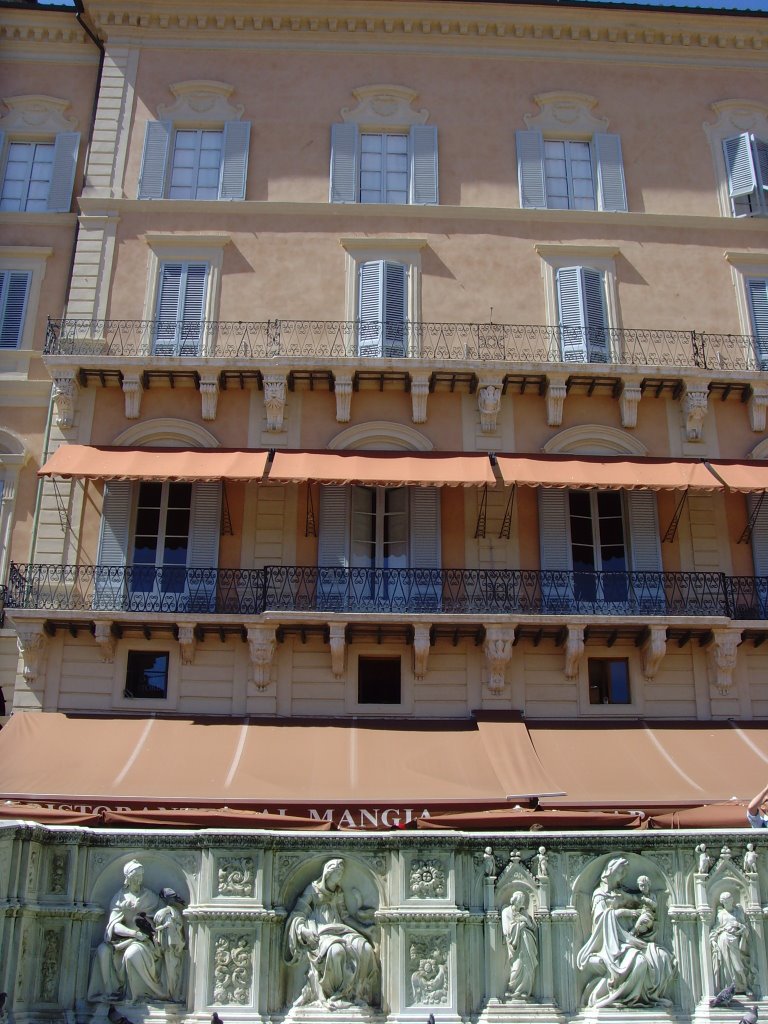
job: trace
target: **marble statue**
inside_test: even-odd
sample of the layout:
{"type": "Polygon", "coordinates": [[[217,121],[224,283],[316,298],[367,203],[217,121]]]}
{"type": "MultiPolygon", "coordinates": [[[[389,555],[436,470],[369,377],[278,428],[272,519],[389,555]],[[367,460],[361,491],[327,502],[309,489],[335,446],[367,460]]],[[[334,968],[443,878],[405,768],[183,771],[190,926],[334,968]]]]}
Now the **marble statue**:
{"type": "Polygon", "coordinates": [[[154,915],[155,940],[160,948],[164,964],[166,981],[169,997],[175,1001],[181,1001],[183,993],[181,989],[183,960],[185,941],[182,912],[184,903],[171,888],[162,888],[159,895],[164,905],[154,915]]]}
{"type": "Polygon", "coordinates": [[[348,908],[342,883],[345,867],[344,859],[334,858],[326,861],[319,878],[309,884],[298,898],[286,923],[286,962],[292,964],[306,961],[308,968],[307,980],[294,1006],[316,1005],[331,1009],[353,1006],[371,1007],[378,1003],[380,969],[372,939],[373,909],[357,907],[353,915],[348,908]]]}
{"type": "Polygon", "coordinates": [[[671,1005],[664,995],[678,968],[674,956],[655,942],[634,935],[632,929],[643,914],[641,900],[623,885],[630,865],[624,857],[614,857],[606,864],[592,898],[592,933],[577,954],[576,962],[578,969],[586,974],[585,999],[590,1007],[652,1005],[671,1005]]]}
{"type": "Polygon", "coordinates": [[[702,843],[696,846],[695,851],[697,855],[697,873],[704,875],[708,874],[712,866],[713,862],[712,858],[708,854],[706,844],[702,843]]]}
{"type": "Polygon", "coordinates": [[[750,874],[757,872],[758,854],[755,849],[754,844],[750,842],[746,846],[743,863],[743,869],[745,873],[750,874]]]}
{"type": "Polygon", "coordinates": [[[640,915],[635,922],[632,932],[635,936],[643,936],[647,939],[651,938],[656,928],[658,909],[657,900],[652,896],[649,877],[641,874],[637,881],[640,894],[638,901],[640,905],[640,915]]]}
{"type": "Polygon", "coordinates": [[[529,999],[532,995],[538,961],[538,949],[536,933],[536,925],[526,909],[526,895],[518,890],[510,897],[509,904],[502,909],[501,916],[502,932],[506,943],[510,972],[507,988],[507,996],[514,999],[529,999]]]}
{"type": "Polygon", "coordinates": [[[483,869],[486,877],[491,877],[496,875],[496,865],[493,853],[492,848],[489,846],[484,849],[482,860],[483,860],[483,869]]]}
{"type": "Polygon", "coordinates": [[[533,857],[531,863],[534,870],[533,873],[540,878],[544,878],[548,876],[548,857],[546,847],[540,846],[537,852],[533,857]]]}
{"type": "Polygon", "coordinates": [[[124,866],[124,884],[110,902],[108,919],[103,940],[96,949],[90,975],[88,997],[90,1001],[109,1002],[129,1000],[135,1003],[147,1000],[173,1001],[181,998],[180,985],[184,941],[182,925],[180,919],[169,932],[164,916],[168,907],[162,907],[158,895],[143,885],[143,866],[138,860],[131,860],[124,866]],[[165,955],[173,947],[171,958],[165,955]],[[164,939],[164,933],[174,938],[164,939]]]}
{"type": "Polygon", "coordinates": [[[710,934],[710,945],[715,989],[719,991],[731,983],[735,984],[735,992],[750,995],[752,988],[752,972],[750,950],[750,933],[742,908],[736,904],[733,895],[729,892],[723,892],[720,896],[714,922],[710,934]]]}

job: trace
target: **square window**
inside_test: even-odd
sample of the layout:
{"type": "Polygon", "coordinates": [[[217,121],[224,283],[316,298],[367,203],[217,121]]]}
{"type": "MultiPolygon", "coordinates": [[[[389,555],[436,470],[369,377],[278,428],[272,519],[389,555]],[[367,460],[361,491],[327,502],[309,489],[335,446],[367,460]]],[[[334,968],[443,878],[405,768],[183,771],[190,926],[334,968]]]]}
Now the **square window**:
{"type": "Polygon", "coordinates": [[[589,658],[588,663],[589,695],[590,705],[621,704],[629,705],[631,703],[628,659],[601,659],[589,658]]]}
{"type": "Polygon", "coordinates": [[[125,698],[152,699],[163,699],[167,697],[168,686],[169,652],[143,651],[130,650],[127,655],[126,678],[124,693],[125,698]]]}
{"type": "Polygon", "coordinates": [[[360,656],[358,660],[358,704],[380,704],[399,705],[401,701],[401,662],[400,657],[366,657],[360,656]]]}

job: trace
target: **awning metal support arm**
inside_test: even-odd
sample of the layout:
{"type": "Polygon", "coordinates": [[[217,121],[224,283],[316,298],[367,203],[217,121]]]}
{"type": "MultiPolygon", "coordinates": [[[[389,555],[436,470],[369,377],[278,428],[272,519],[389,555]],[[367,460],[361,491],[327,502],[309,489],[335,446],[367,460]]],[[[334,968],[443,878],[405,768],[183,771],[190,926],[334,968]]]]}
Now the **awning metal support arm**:
{"type": "Polygon", "coordinates": [[[485,538],[486,534],[488,486],[486,483],[482,489],[475,531],[474,535],[474,539],[485,538]]]}
{"type": "Polygon", "coordinates": [[[766,491],[762,491],[749,517],[748,522],[744,530],[738,539],[738,543],[747,543],[751,541],[752,535],[766,497],[766,491]]]}
{"type": "Polygon", "coordinates": [[[512,513],[516,490],[516,485],[512,485],[511,492],[505,510],[503,519],[499,534],[499,539],[510,539],[512,513]]]}
{"type": "Polygon", "coordinates": [[[684,508],[688,498],[688,489],[686,488],[676,508],[671,521],[662,539],[662,543],[671,542],[675,539],[680,519],[684,508]]]}

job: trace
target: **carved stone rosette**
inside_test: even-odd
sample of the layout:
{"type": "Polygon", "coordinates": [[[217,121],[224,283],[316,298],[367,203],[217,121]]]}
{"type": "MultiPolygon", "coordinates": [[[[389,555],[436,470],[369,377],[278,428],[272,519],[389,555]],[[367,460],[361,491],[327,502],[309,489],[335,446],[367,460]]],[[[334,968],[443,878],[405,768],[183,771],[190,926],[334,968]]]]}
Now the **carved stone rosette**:
{"type": "Polygon", "coordinates": [[[253,896],[255,875],[253,859],[248,857],[232,858],[217,859],[217,895],[244,898],[253,896]]]}
{"type": "Polygon", "coordinates": [[[436,859],[416,859],[411,862],[409,876],[409,891],[412,896],[423,899],[438,899],[445,898],[447,894],[446,872],[443,863],[436,859]]]}

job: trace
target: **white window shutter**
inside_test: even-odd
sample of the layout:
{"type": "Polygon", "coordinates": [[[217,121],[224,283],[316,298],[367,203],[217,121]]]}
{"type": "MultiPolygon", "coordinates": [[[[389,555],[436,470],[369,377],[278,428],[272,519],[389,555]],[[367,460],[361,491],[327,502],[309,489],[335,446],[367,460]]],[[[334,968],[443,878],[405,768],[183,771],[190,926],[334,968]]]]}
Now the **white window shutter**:
{"type": "Polygon", "coordinates": [[[557,269],[557,283],[559,322],[561,341],[561,356],[564,361],[587,362],[588,354],[585,329],[586,325],[582,292],[581,267],[565,267],[557,269]]]}
{"type": "Polygon", "coordinates": [[[732,198],[747,195],[753,192],[756,187],[756,178],[750,133],[743,133],[740,135],[723,140],[723,148],[728,182],[729,194],[732,198]]]}
{"type": "Polygon", "coordinates": [[[656,493],[650,490],[640,489],[626,491],[626,504],[628,512],[628,525],[631,568],[636,572],[646,572],[661,573],[663,569],[656,493]]]}
{"type": "Polygon", "coordinates": [[[410,130],[410,201],[414,204],[428,204],[435,205],[439,203],[438,182],[438,166],[437,127],[433,125],[413,125],[410,130]]]}
{"type": "Polygon", "coordinates": [[[609,357],[608,352],[603,286],[603,274],[590,268],[581,268],[584,315],[586,331],[588,360],[595,362],[607,362],[609,357]]]}
{"type": "Polygon", "coordinates": [[[132,508],[133,484],[128,481],[106,481],[104,490],[97,562],[94,572],[94,608],[117,609],[122,608],[127,592],[125,574],[129,541],[129,531],[132,508]]]}
{"type": "Polygon", "coordinates": [[[752,326],[754,334],[756,355],[761,369],[768,369],[768,279],[747,279],[746,284],[752,326]]]}
{"type": "Polygon", "coordinates": [[[758,182],[758,187],[763,190],[764,203],[766,200],[766,193],[768,193],[768,142],[756,139],[754,144],[758,182]]]}
{"type": "Polygon", "coordinates": [[[407,268],[402,264],[387,261],[384,265],[383,291],[384,295],[383,315],[384,325],[384,355],[388,357],[401,357],[407,354],[407,338],[408,334],[407,317],[407,268]]]}
{"type": "Polygon", "coordinates": [[[384,263],[380,261],[366,261],[359,266],[358,333],[358,355],[364,357],[375,357],[382,355],[382,327],[384,316],[384,298],[383,293],[384,263]]]}
{"type": "Polygon", "coordinates": [[[138,194],[138,199],[162,199],[165,194],[165,187],[171,136],[173,129],[172,123],[168,121],[148,121],[146,127],[138,194]]]}
{"type": "Polygon", "coordinates": [[[218,197],[223,200],[245,200],[245,195],[248,161],[250,129],[250,122],[244,121],[225,122],[223,134],[222,163],[218,197]]]}
{"type": "Polygon", "coordinates": [[[542,599],[545,611],[566,611],[571,609],[574,601],[572,567],[570,545],[568,491],[560,488],[538,488],[538,497],[540,564],[543,575],[541,585],[542,599]]]}
{"type": "Polygon", "coordinates": [[[610,133],[595,133],[593,140],[596,158],[598,182],[598,208],[605,211],[616,212],[625,212],[628,208],[627,203],[620,135],[610,133]]]}
{"type": "Polygon", "coordinates": [[[214,612],[216,603],[216,587],[219,547],[222,498],[222,486],[220,481],[206,481],[193,484],[190,520],[190,533],[186,595],[189,611],[214,612]]]}
{"type": "Polygon", "coordinates": [[[418,612],[435,611],[439,609],[442,599],[442,581],[439,571],[441,567],[441,534],[440,489],[436,487],[411,487],[409,493],[409,532],[410,536],[409,565],[411,581],[409,590],[411,607],[418,612]]]}
{"type": "MultiPolygon", "coordinates": [[[[757,577],[768,577],[768,494],[763,499],[753,524],[751,538],[754,574],[757,577]]],[[[759,493],[748,495],[747,508],[750,523],[755,514],[762,495],[759,493]]]]}
{"type": "Polygon", "coordinates": [[[158,355],[172,355],[176,353],[177,334],[179,322],[179,307],[183,276],[183,263],[166,263],[161,266],[156,318],[154,352],[158,355]]]}
{"type": "Polygon", "coordinates": [[[547,207],[546,183],[544,156],[544,145],[542,133],[537,130],[517,130],[516,135],[518,178],[521,208],[530,208],[543,209],[547,207]]]}
{"type": "Polygon", "coordinates": [[[330,187],[330,203],[355,203],[359,201],[359,133],[356,125],[351,123],[332,124],[331,139],[330,187]]]}
{"type": "Polygon", "coordinates": [[[6,271],[0,273],[0,349],[15,349],[21,344],[31,277],[31,273],[23,271],[6,271]]]}
{"type": "Polygon", "coordinates": [[[80,132],[65,132],[57,134],[55,142],[50,186],[47,205],[49,212],[69,212],[71,203],[80,139],[80,132]]]}
{"type": "Polygon", "coordinates": [[[319,516],[317,601],[320,609],[341,610],[347,607],[349,587],[350,542],[351,490],[349,486],[326,485],[321,487],[319,516]]]}
{"type": "Polygon", "coordinates": [[[203,332],[206,300],[206,286],[208,270],[207,264],[187,264],[186,269],[186,279],[181,310],[181,321],[180,354],[186,356],[200,354],[201,341],[203,332]]]}

